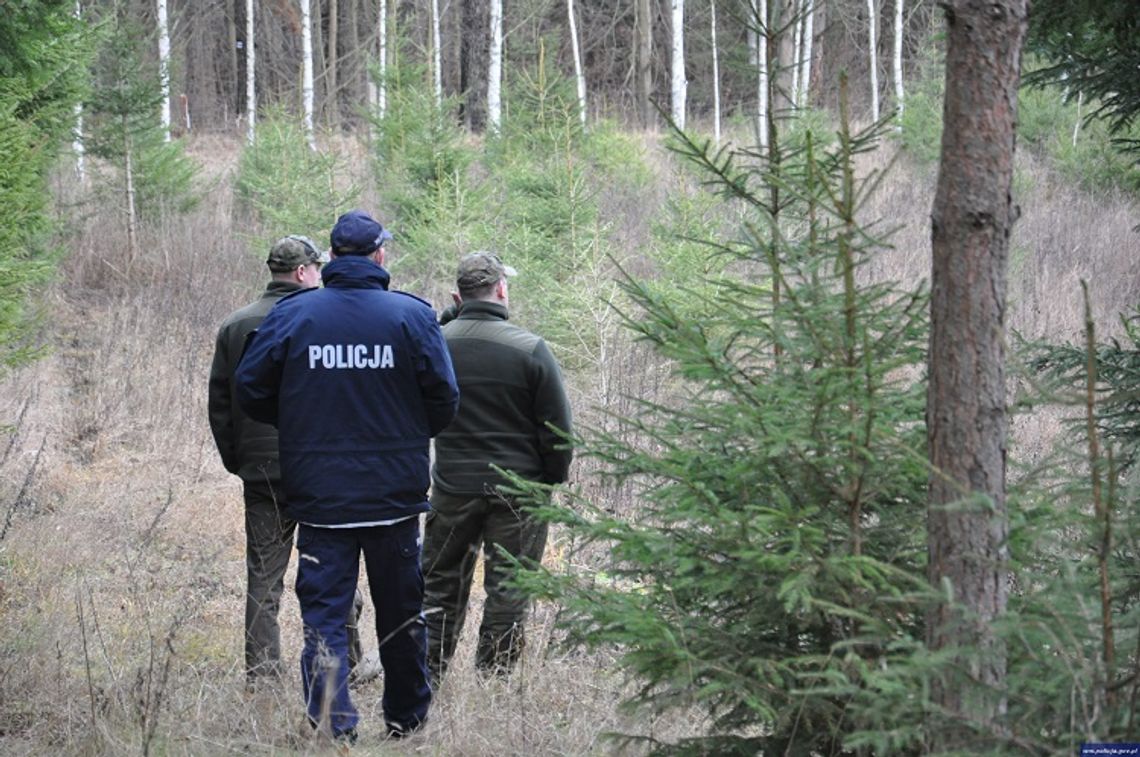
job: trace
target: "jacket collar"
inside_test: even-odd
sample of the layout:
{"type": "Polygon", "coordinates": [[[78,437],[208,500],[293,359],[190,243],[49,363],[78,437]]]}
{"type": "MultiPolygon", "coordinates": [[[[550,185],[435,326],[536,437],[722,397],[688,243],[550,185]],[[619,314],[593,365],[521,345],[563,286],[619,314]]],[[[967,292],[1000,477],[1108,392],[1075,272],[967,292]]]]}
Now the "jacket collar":
{"type": "Polygon", "coordinates": [[[485,320],[509,320],[508,309],[502,305],[484,300],[469,300],[462,303],[455,318],[460,319],[485,320]]]}
{"type": "Polygon", "coordinates": [[[325,265],[321,272],[324,285],[331,288],[378,288],[387,290],[390,282],[390,274],[382,267],[366,256],[343,256],[335,259],[325,265]]]}
{"type": "Polygon", "coordinates": [[[275,297],[287,295],[302,288],[301,284],[290,281],[286,281],[270,280],[262,296],[271,296],[275,297]]]}

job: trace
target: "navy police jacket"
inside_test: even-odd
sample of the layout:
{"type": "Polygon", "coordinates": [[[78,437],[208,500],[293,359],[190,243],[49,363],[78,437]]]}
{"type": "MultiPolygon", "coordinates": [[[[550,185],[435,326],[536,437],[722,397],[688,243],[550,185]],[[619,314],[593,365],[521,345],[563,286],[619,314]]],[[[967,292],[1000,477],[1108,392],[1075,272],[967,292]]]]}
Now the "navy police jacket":
{"type": "Polygon", "coordinates": [[[326,265],[322,273],[325,288],[302,291],[280,300],[252,336],[235,374],[237,402],[251,418],[277,426],[283,491],[287,515],[300,522],[321,526],[365,524],[408,516],[428,510],[429,441],[452,421],[458,408],[458,390],[449,353],[430,305],[411,295],[388,291],[389,273],[367,257],[343,256],[326,265]]]}

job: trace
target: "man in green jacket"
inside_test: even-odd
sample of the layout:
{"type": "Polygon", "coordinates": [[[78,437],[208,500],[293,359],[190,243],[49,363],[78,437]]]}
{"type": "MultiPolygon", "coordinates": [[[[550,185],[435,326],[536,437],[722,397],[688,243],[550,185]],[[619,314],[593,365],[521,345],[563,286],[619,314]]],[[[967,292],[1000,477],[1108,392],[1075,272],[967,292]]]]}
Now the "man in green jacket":
{"type": "Polygon", "coordinates": [[[430,512],[426,520],[423,551],[429,663],[436,686],[448,666],[465,619],[472,578],[479,549],[483,549],[486,598],[476,651],[476,667],[485,672],[506,673],[514,666],[524,645],[523,624],[527,608],[525,597],[506,587],[511,565],[499,554],[499,548],[532,565],[541,561],[549,529],[498,488],[505,482],[492,466],[511,471],[525,479],[551,485],[566,482],[572,454],[553,427],[567,433],[571,430],[571,409],[562,383],[560,367],[542,338],[508,321],[508,277],[516,273],[491,252],[473,252],[460,259],[457,275],[457,310],[443,328],[460,390],[460,405],[455,421],[436,437],[430,512]]]}
{"type": "Polygon", "coordinates": [[[263,675],[281,675],[278,614],[284,578],[292,547],[296,523],[284,516],[279,494],[278,436],[275,427],[253,421],[240,410],[234,395],[233,374],[242,356],[247,336],[256,329],[279,299],[295,292],[320,286],[320,267],[329,260],[328,251],[320,250],[308,237],[293,235],[278,240],[272,247],[266,262],[272,277],[260,299],[228,315],[218,331],[209,382],[208,406],[210,426],[225,469],[242,478],[245,506],[247,585],[245,621],[245,670],[250,684],[263,675]]]}

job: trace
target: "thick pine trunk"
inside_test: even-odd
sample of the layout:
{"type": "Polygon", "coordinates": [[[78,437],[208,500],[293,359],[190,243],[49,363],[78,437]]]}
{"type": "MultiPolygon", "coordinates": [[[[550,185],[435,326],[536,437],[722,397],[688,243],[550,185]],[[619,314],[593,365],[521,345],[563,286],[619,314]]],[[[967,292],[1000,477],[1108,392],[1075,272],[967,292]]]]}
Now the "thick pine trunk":
{"type": "Polygon", "coordinates": [[[1006,608],[1007,517],[1005,492],[1007,423],[1004,362],[1007,258],[1010,232],[1017,212],[1011,198],[1021,48],[1026,32],[1027,0],[952,0],[944,3],[949,25],[941,161],[932,216],[933,253],[927,420],[931,475],[929,483],[928,538],[930,582],[949,596],[929,612],[926,638],[932,650],[957,649],[957,665],[931,689],[932,701],[949,715],[931,723],[932,750],[985,750],[965,723],[990,732],[1006,710],[1000,690],[1006,673],[1005,653],[992,625],[1006,608]]]}

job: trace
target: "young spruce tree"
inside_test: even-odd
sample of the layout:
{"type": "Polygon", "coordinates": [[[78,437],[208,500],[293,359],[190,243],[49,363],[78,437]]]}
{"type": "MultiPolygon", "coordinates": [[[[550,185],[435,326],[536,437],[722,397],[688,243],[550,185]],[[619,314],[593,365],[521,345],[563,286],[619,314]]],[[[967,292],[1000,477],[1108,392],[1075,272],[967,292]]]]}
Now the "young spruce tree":
{"type": "Polygon", "coordinates": [[[624,314],[626,326],[673,367],[666,396],[637,399],[637,412],[581,436],[579,455],[603,470],[603,475],[634,490],[638,504],[631,513],[615,513],[602,501],[575,500],[542,512],[614,555],[606,574],[529,572],[519,580],[537,595],[560,602],[571,642],[616,647],[640,686],[627,704],[656,711],[692,707],[708,711],[713,725],[708,734],[674,745],[654,744],[659,752],[726,754],[796,754],[879,753],[921,748],[921,668],[912,663],[921,654],[926,477],[921,376],[926,340],[926,292],[868,280],[860,267],[887,245],[886,236],[860,219],[861,206],[880,177],[856,178],[856,157],[875,147],[880,127],[852,135],[844,118],[834,147],[822,151],[816,133],[804,132],[791,149],[775,133],[771,151],[713,150],[678,133],[674,151],[697,168],[708,190],[743,210],[744,222],[735,238],[705,240],[715,274],[667,287],[626,277],[623,287],[636,308],[624,314]]]}

